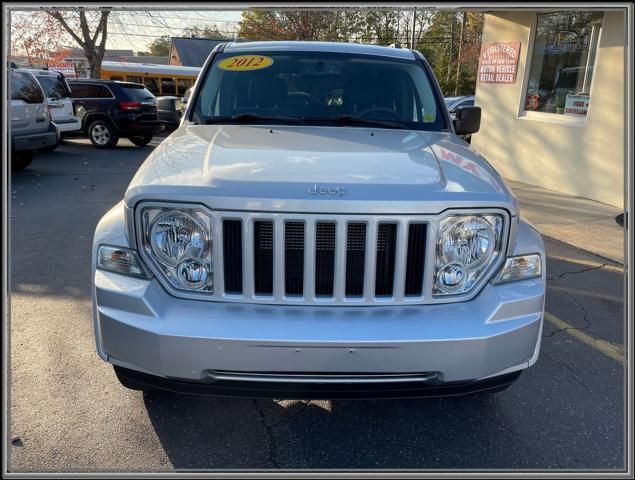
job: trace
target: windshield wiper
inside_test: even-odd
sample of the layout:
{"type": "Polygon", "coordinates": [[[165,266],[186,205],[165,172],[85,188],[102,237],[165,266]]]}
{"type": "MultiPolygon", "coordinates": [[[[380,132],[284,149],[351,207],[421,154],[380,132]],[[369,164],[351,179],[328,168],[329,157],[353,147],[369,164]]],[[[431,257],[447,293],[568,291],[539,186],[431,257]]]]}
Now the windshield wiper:
{"type": "Polygon", "coordinates": [[[302,117],[303,121],[308,122],[312,121],[319,122],[333,122],[342,125],[357,125],[378,126],[387,128],[404,129],[407,127],[401,123],[384,120],[365,119],[363,117],[351,115],[338,115],[331,117],[302,117]]]}
{"type": "Polygon", "coordinates": [[[298,117],[286,116],[262,115],[251,113],[245,113],[229,116],[208,118],[205,123],[210,124],[230,122],[247,123],[265,121],[300,124],[302,123],[302,119],[298,117]]]}

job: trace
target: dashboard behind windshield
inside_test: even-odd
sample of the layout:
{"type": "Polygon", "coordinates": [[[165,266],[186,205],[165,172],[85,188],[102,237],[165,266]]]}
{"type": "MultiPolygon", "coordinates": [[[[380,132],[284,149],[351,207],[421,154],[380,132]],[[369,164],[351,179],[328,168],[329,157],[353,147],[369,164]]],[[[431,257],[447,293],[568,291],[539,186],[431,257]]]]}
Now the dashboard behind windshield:
{"type": "Polygon", "coordinates": [[[192,119],[197,124],[231,122],[248,120],[252,123],[265,123],[270,122],[296,124],[341,125],[341,118],[358,120],[355,125],[364,126],[364,121],[382,123],[402,128],[439,131],[443,128],[443,120],[432,86],[423,65],[419,61],[367,55],[323,52],[279,51],[269,52],[263,51],[244,54],[221,53],[215,57],[195,102],[192,119]]]}

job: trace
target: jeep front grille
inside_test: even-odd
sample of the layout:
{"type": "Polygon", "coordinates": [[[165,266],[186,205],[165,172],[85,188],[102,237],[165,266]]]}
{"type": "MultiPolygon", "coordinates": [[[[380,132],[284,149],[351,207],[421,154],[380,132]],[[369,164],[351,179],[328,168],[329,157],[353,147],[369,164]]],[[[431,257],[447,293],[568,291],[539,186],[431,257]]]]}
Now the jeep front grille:
{"type": "Polygon", "coordinates": [[[366,216],[270,214],[228,214],[225,218],[221,212],[214,212],[218,240],[214,243],[214,298],[266,303],[353,304],[386,304],[421,300],[425,296],[424,282],[428,236],[427,223],[414,217],[403,218],[366,216]]]}

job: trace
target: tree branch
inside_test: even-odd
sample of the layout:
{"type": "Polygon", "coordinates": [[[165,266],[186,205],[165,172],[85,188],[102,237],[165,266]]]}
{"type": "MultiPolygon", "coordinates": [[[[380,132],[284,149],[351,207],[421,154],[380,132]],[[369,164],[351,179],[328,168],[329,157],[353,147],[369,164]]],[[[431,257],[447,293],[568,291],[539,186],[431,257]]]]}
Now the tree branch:
{"type": "MultiPolygon", "coordinates": [[[[107,20],[110,13],[110,11],[102,11],[100,22],[98,26],[95,31],[95,33],[92,39],[92,43],[95,43],[100,32],[102,32],[107,26],[107,20]]],[[[103,40],[103,34],[102,36],[102,42],[103,40]]]]}
{"type": "Polygon", "coordinates": [[[74,31],[68,24],[59,12],[55,12],[47,11],[48,14],[59,22],[62,26],[73,38],[82,48],[86,45],[82,40],[74,31]]]}

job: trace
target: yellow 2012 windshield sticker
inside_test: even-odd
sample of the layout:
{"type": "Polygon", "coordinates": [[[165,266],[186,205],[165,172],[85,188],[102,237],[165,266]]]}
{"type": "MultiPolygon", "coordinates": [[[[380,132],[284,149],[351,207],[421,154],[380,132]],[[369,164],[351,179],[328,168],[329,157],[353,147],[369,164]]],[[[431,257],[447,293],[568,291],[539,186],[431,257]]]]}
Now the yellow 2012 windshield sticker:
{"type": "Polygon", "coordinates": [[[269,57],[258,55],[243,55],[227,58],[222,60],[217,64],[220,69],[231,71],[245,71],[261,69],[271,66],[273,63],[273,59],[269,57]]]}

